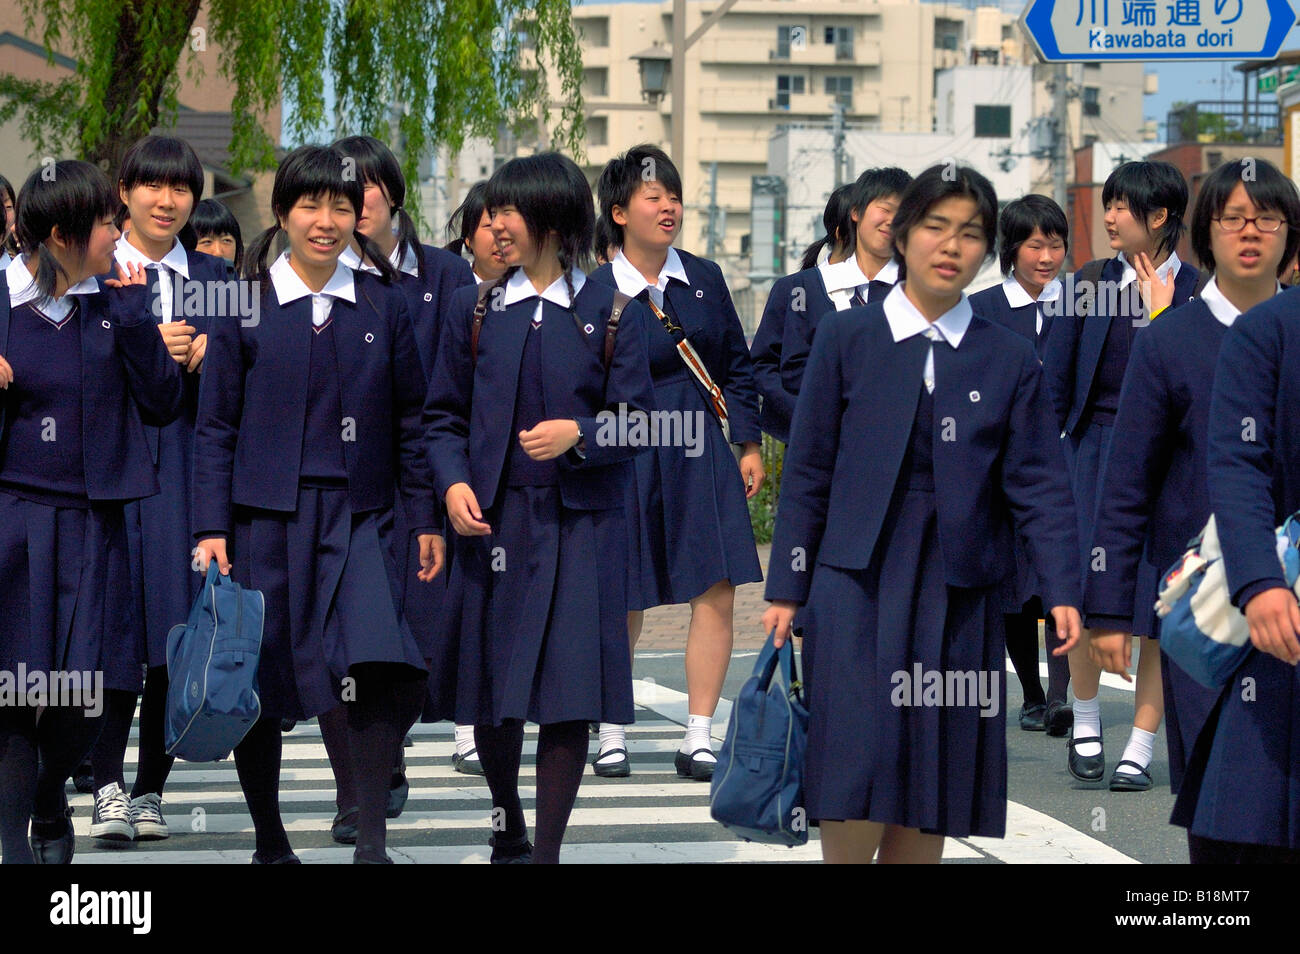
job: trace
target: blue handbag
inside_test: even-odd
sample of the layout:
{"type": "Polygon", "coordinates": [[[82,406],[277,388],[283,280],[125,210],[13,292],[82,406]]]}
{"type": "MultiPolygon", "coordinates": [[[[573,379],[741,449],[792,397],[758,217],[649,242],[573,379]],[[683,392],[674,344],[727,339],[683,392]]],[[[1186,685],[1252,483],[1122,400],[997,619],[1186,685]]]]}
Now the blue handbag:
{"type": "Polygon", "coordinates": [[[264,622],[264,597],[259,591],[247,589],[219,572],[216,560],[211,560],[204,584],[194,603],[187,623],[173,627],[168,634],[167,661],[169,680],[165,733],[166,752],[171,756],[195,762],[224,760],[261,716],[257,674],[264,622]]]}
{"type": "MultiPolygon", "coordinates": [[[[1221,688],[1253,651],[1247,622],[1241,610],[1232,605],[1215,518],[1212,514],[1201,534],[1193,541],[1185,554],[1165,575],[1156,609],[1161,621],[1159,638],[1161,651],[1198,683],[1212,689],[1221,688]]],[[[1276,546],[1285,581],[1295,592],[1300,574],[1300,514],[1292,514],[1276,531],[1276,546]]]]}
{"type": "Polygon", "coordinates": [[[803,803],[803,779],[808,720],[800,683],[795,678],[793,648],[789,640],[777,650],[772,630],[751,674],[733,703],[727,734],[719,753],[711,785],[711,816],[746,841],[789,846],[804,845],[808,839],[808,825],[803,803]]]}

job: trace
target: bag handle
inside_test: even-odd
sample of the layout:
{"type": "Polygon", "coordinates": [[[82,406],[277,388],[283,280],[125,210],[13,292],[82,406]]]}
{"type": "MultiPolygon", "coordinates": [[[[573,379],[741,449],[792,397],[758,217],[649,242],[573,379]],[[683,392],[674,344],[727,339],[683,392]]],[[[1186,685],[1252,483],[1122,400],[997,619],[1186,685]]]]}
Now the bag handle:
{"type": "Polygon", "coordinates": [[[752,675],[759,679],[759,686],[762,691],[767,692],[779,666],[787,691],[790,696],[801,699],[802,685],[796,678],[792,637],[788,637],[780,648],[775,647],[775,627],[773,627],[755,665],[752,675]]]}

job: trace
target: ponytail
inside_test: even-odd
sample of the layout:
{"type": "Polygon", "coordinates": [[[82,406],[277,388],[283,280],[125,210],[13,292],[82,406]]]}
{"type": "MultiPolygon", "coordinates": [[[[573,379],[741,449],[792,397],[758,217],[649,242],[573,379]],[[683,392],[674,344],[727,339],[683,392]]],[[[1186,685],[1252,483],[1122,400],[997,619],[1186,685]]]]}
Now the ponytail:
{"type": "Polygon", "coordinates": [[[268,280],[268,268],[266,260],[273,241],[277,234],[282,230],[278,222],[254,238],[246,251],[244,262],[244,275],[246,279],[264,282],[268,280]]]}
{"type": "Polygon", "coordinates": [[[391,213],[398,225],[397,242],[399,270],[408,249],[414,254],[417,264],[417,275],[422,282],[425,277],[425,268],[424,257],[416,228],[411,218],[402,206],[394,206],[391,213]]]}
{"type": "MultiPolygon", "coordinates": [[[[387,256],[382,253],[374,242],[358,230],[354,230],[353,236],[361,249],[362,261],[368,261],[378,270],[380,279],[385,284],[390,284],[397,280],[400,273],[387,256]]],[[[403,247],[399,238],[399,259],[403,247]]],[[[417,258],[422,257],[417,254],[417,258]]]]}
{"type": "Polygon", "coordinates": [[[824,236],[814,242],[804,251],[800,265],[800,270],[805,270],[813,268],[817,266],[819,257],[822,250],[830,245],[831,240],[829,236],[824,236]]]}
{"type": "Polygon", "coordinates": [[[43,242],[36,244],[36,252],[38,260],[37,271],[34,279],[36,286],[40,292],[42,301],[48,301],[54,297],[59,277],[63,277],[65,281],[70,281],[70,277],[53,253],[52,253],[43,242]]]}

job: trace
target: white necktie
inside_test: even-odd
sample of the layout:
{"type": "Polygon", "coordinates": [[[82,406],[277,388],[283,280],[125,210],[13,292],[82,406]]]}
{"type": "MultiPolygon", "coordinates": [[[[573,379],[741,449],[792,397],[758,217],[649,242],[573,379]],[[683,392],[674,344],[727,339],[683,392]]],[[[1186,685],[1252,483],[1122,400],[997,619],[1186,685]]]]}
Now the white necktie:
{"type": "Polygon", "coordinates": [[[935,385],[934,343],[943,339],[940,333],[935,327],[931,326],[924,331],[925,337],[929,339],[930,343],[923,375],[924,382],[928,393],[933,394],[935,385]]]}

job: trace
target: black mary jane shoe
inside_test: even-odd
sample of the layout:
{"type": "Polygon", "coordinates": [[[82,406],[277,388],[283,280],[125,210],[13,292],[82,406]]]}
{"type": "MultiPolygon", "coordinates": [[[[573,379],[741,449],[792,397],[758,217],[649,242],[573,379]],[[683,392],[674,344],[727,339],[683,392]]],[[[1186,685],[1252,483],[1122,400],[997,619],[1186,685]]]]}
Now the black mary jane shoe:
{"type": "Polygon", "coordinates": [[[1047,735],[1051,737],[1065,737],[1073,725],[1074,719],[1072,707],[1063,701],[1048,701],[1044,718],[1047,735]]]}
{"type": "Polygon", "coordinates": [[[1046,705],[1040,703],[1029,705],[1022,705],[1019,715],[1019,725],[1021,730],[1037,732],[1045,731],[1046,727],[1045,719],[1046,705]]]}
{"type": "Polygon", "coordinates": [[[1153,786],[1153,780],[1147,768],[1131,760],[1121,760],[1111,778],[1109,784],[1109,790],[1113,792],[1130,792],[1149,791],[1153,786]],[[1120,766],[1130,766],[1139,770],[1139,774],[1123,773],[1118,770],[1120,766]]]}
{"type": "Polygon", "coordinates": [[[453,770],[461,774],[476,776],[485,776],[485,771],[476,749],[472,748],[469,752],[464,755],[453,753],[452,758],[453,770]]]}
{"type": "Polygon", "coordinates": [[[688,778],[699,781],[710,781],[713,775],[716,762],[711,760],[696,758],[702,753],[713,755],[713,751],[705,746],[694,751],[689,754],[678,751],[675,756],[675,768],[679,777],[688,778]]]}
{"type": "Polygon", "coordinates": [[[598,754],[596,759],[592,763],[594,772],[598,777],[613,778],[622,778],[630,776],[630,763],[628,751],[624,748],[620,747],[603,752],[598,754]],[[612,762],[602,762],[601,760],[609,756],[621,754],[621,758],[612,762]]]}
{"type": "Polygon", "coordinates": [[[488,841],[492,849],[490,860],[490,864],[531,864],[533,847],[526,835],[509,841],[499,839],[497,835],[492,835],[488,841]]]}
{"type": "Polygon", "coordinates": [[[75,790],[79,793],[84,794],[93,794],[95,788],[92,767],[88,760],[77,767],[73,777],[73,782],[75,790]]]}
{"type": "Polygon", "coordinates": [[[337,843],[347,845],[355,845],[358,831],[359,808],[354,807],[346,811],[340,811],[333,820],[331,828],[331,837],[337,843]]]}
{"type": "Polygon", "coordinates": [[[251,864],[260,865],[266,864],[277,865],[300,865],[301,861],[293,851],[290,850],[283,854],[271,859],[264,859],[255,851],[252,857],[251,864]]]}
{"type": "Polygon", "coordinates": [[[1100,745],[1104,742],[1100,736],[1093,736],[1078,738],[1072,736],[1067,744],[1068,750],[1067,768],[1071,776],[1080,781],[1087,782],[1096,782],[1103,778],[1105,764],[1104,749],[1094,756],[1079,756],[1076,750],[1076,746],[1094,742],[1100,745]]]}
{"type": "Polygon", "coordinates": [[[51,819],[43,819],[33,816],[29,841],[35,863],[53,865],[70,864],[75,852],[75,833],[70,819],[71,811],[69,807],[61,817],[57,816],[51,819]]]}

